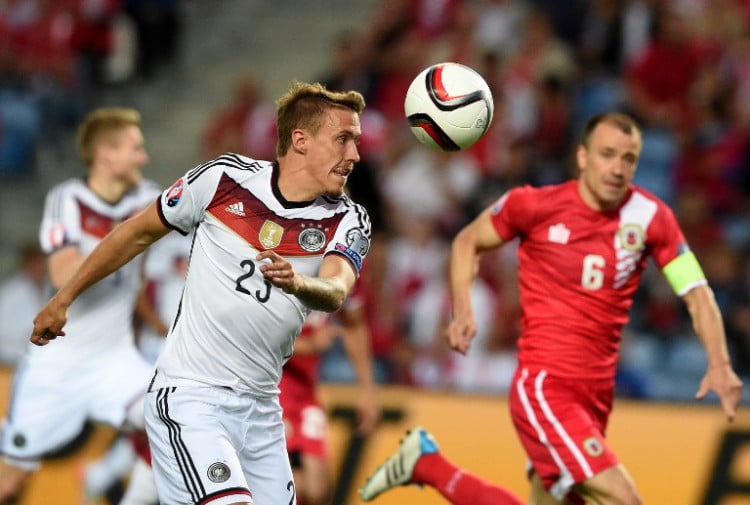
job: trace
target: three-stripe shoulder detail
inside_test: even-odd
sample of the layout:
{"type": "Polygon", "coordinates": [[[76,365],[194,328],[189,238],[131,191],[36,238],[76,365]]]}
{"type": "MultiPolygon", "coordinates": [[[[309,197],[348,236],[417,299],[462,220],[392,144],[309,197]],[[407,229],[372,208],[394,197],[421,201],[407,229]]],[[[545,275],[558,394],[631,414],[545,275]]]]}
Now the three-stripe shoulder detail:
{"type": "Polygon", "coordinates": [[[187,176],[187,180],[189,184],[193,182],[204,173],[213,167],[220,166],[241,170],[253,172],[257,172],[269,166],[268,162],[260,161],[255,160],[232,153],[225,153],[217,158],[200,165],[188,172],[187,176]]]}
{"type": "Polygon", "coordinates": [[[353,209],[354,212],[357,217],[360,226],[366,234],[368,238],[371,236],[371,221],[369,215],[366,210],[362,205],[356,203],[347,196],[345,195],[336,199],[330,199],[326,196],[326,200],[332,203],[336,203],[345,207],[353,209]]]}

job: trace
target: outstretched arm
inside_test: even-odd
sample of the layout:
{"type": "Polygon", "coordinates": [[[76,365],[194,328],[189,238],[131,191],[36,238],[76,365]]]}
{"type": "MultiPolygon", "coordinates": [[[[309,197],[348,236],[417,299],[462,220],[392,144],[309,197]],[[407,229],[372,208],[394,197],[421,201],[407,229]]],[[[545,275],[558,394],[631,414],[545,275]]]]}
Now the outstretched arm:
{"type": "Polygon", "coordinates": [[[108,234],[82,263],[75,273],[59,290],[35,318],[33,331],[30,340],[37,345],[45,345],[57,337],[65,335],[63,327],[67,320],[67,309],[80,294],[92,285],[116,270],[147,248],[151,244],[166,234],[170,229],[161,222],[157,211],[156,204],[152,204],[133,217],[125,221],[108,234]]]}
{"type": "Polygon", "coordinates": [[[692,289],[683,297],[692,320],[694,330],[700,339],[706,351],[708,364],[706,373],[701,382],[695,398],[700,399],[705,397],[710,390],[714,391],[719,397],[723,409],[730,422],[734,419],[737,407],[742,397],[742,382],[733,370],[727,348],[724,327],[721,316],[712,291],[706,284],[692,289]]]}
{"type": "Polygon", "coordinates": [[[341,311],[339,316],[344,326],[344,345],[350,362],[357,376],[359,387],[359,395],[357,404],[358,426],[360,434],[367,434],[375,428],[380,416],[373,374],[370,332],[366,320],[363,306],[348,308],[341,311]]]}
{"type": "Polygon", "coordinates": [[[477,273],[479,256],[483,252],[500,246],[503,242],[491,221],[491,210],[489,207],[459,232],[452,242],[450,261],[450,277],[452,308],[452,319],[448,329],[448,335],[450,346],[455,350],[463,354],[467,353],[470,343],[476,332],[476,325],[471,304],[471,288],[477,273]]]}

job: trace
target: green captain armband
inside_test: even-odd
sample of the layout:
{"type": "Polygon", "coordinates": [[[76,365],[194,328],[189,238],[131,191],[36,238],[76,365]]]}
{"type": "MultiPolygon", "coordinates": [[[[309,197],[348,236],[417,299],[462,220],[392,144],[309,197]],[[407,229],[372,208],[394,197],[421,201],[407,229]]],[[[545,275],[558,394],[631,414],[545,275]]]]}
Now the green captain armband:
{"type": "Polygon", "coordinates": [[[691,289],[696,286],[707,283],[701,267],[692,251],[689,251],[680,255],[666,265],[662,270],[673,290],[678,296],[683,296],[691,289]]]}

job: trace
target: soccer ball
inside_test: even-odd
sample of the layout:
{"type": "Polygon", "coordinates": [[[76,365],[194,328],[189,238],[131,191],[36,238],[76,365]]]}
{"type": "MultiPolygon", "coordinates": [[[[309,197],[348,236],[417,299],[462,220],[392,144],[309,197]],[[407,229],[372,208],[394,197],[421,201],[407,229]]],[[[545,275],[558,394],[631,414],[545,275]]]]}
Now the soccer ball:
{"type": "Polygon", "coordinates": [[[446,62],[433,65],[423,70],[414,78],[407,91],[404,104],[405,114],[413,133],[420,142],[432,148],[444,151],[456,151],[468,148],[476,142],[485,134],[492,120],[494,109],[493,101],[489,87],[481,75],[467,66],[451,62],[446,62]]]}

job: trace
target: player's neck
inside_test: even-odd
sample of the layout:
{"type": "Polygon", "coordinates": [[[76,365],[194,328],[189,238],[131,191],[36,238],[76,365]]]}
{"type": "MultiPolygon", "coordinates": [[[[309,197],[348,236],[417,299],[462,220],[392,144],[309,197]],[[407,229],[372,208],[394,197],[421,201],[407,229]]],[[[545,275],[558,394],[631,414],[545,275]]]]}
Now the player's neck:
{"type": "Polygon", "coordinates": [[[275,169],[278,171],[275,175],[276,188],[282,197],[289,202],[309,202],[315,200],[320,194],[310,189],[312,186],[309,180],[309,174],[301,164],[292,162],[291,160],[282,158],[275,169]]]}
{"type": "Polygon", "coordinates": [[[126,192],[130,189],[130,185],[112,178],[99,175],[93,172],[87,177],[86,181],[88,186],[98,197],[107,202],[113,204],[118,202],[126,192]]]}

